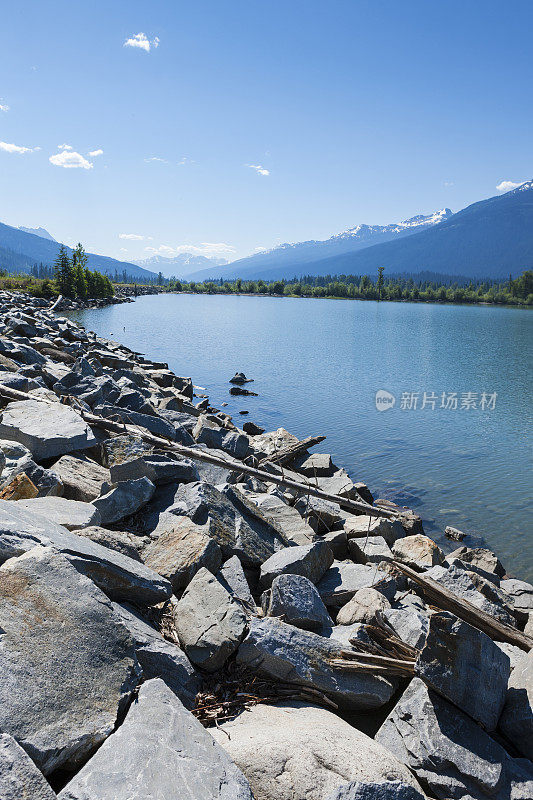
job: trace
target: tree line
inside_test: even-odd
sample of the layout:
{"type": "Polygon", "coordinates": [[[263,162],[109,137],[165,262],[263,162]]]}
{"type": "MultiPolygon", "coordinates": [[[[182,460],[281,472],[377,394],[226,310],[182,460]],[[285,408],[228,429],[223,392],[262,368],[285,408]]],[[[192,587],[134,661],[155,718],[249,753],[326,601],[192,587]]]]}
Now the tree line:
{"type": "Polygon", "coordinates": [[[436,280],[394,277],[385,278],[383,266],[373,281],[368,275],[360,276],[347,275],[331,276],[306,276],[298,279],[267,281],[224,280],[199,282],[188,282],[171,278],[166,285],[169,291],[180,291],[210,294],[253,294],[298,297],[401,301],[508,304],[515,305],[533,305],[533,270],[526,270],[515,280],[470,280],[462,285],[457,281],[446,283],[436,280]]]}
{"type": "Polygon", "coordinates": [[[114,292],[112,283],[106,275],[96,271],[92,271],[87,268],[88,258],[82,245],[78,243],[71,256],[63,245],[60,245],[59,253],[54,264],[54,285],[59,294],[71,299],[102,298],[113,296],[114,292]]]}

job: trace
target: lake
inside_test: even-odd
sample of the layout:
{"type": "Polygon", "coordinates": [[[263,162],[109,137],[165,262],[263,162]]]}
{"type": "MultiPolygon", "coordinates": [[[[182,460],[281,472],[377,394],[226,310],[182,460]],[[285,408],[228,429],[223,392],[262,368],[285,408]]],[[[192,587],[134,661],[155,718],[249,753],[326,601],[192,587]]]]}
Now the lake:
{"type": "Polygon", "coordinates": [[[331,453],[336,464],[346,468],[354,480],[367,482],[375,497],[386,497],[416,510],[423,518],[426,532],[451,549],[442,532],[447,524],[482,538],[500,557],[508,571],[525,580],[533,580],[532,528],[529,501],[532,462],[529,437],[532,414],[532,315],[527,309],[337,300],[179,294],[140,297],[134,302],[69,315],[100,335],[116,339],[155,360],[166,361],[177,374],[192,377],[195,384],[205,388],[213,405],[220,408],[223,401],[238,425],[249,419],[269,430],[283,426],[299,437],[322,434],[328,437],[316,450],[331,453]],[[256,381],[248,385],[259,397],[231,397],[228,379],[241,370],[256,381]],[[376,395],[383,399],[377,411],[376,395]]]}

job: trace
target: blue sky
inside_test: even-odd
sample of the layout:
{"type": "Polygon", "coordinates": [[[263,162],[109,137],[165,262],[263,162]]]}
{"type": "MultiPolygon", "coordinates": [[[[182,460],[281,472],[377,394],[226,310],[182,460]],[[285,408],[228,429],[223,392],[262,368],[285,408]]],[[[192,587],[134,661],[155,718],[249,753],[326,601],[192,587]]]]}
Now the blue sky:
{"type": "Polygon", "coordinates": [[[185,250],[233,259],[282,242],[322,238],[362,222],[383,224],[447,206],[455,210],[496,193],[501,181],[521,182],[533,176],[533,60],[531,56],[532,2],[462,2],[326,0],[236,0],[72,2],[20,2],[4,7],[0,36],[0,114],[0,220],[11,225],[45,226],[55,237],[70,244],[81,240],[89,250],[129,260],[185,250]]]}

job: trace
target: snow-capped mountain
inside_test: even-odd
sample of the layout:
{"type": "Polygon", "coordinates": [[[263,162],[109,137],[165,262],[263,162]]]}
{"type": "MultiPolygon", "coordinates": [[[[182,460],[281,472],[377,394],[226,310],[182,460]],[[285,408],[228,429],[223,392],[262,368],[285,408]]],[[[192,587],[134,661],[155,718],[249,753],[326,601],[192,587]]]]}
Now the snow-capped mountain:
{"type": "Polygon", "coordinates": [[[161,272],[166,277],[184,277],[185,274],[202,269],[208,269],[227,264],[227,259],[219,257],[208,257],[191,253],[181,253],[177,255],[169,257],[159,255],[155,255],[143,260],[138,260],[134,262],[139,266],[155,272],[161,272]]]}
{"type": "Polygon", "coordinates": [[[20,225],[18,229],[26,233],[32,234],[48,240],[54,242],[58,241],[46,230],[42,227],[33,228],[21,226],[20,225]]]}
{"type": "Polygon", "coordinates": [[[312,271],[312,264],[327,258],[354,252],[360,249],[409,235],[438,225],[454,214],[450,209],[446,208],[427,215],[418,215],[407,220],[387,225],[373,225],[361,224],[334,235],[326,240],[313,240],[295,243],[286,243],[273,248],[233,262],[220,270],[212,269],[215,265],[195,271],[189,270],[183,277],[196,280],[202,280],[212,277],[259,279],[290,278],[304,271],[312,271]]]}

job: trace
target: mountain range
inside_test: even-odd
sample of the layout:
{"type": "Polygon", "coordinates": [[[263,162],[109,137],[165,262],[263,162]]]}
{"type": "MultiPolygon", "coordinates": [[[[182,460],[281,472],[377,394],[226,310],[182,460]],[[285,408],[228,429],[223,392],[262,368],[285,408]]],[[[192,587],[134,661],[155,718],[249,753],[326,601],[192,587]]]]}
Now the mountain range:
{"type": "MultiPolygon", "coordinates": [[[[14,272],[28,272],[34,264],[41,263],[46,266],[52,266],[57,256],[59,244],[44,228],[17,228],[0,223],[0,266],[14,272]]],[[[88,253],[88,268],[107,274],[112,277],[117,271],[121,276],[125,270],[128,276],[149,280],[157,277],[156,274],[133,263],[119,261],[109,257],[88,253]]],[[[67,247],[67,252],[72,253],[72,248],[67,247]]]]}
{"type": "Polygon", "coordinates": [[[143,268],[157,272],[161,272],[165,277],[182,276],[185,272],[198,271],[202,269],[207,269],[208,271],[214,267],[228,264],[227,259],[218,257],[210,257],[189,253],[179,253],[178,255],[169,257],[157,255],[141,260],[136,260],[134,263],[143,268]]]}
{"type": "Polygon", "coordinates": [[[468,278],[505,278],[533,267],[533,181],[528,181],[510,192],[475,203],[454,214],[448,209],[385,226],[361,225],[325,240],[283,245],[233,262],[220,269],[211,268],[185,274],[181,277],[197,281],[213,278],[256,280],[289,279],[302,275],[377,274],[379,266],[384,266],[387,274],[416,274],[424,272],[464,276],[468,278]]]}

